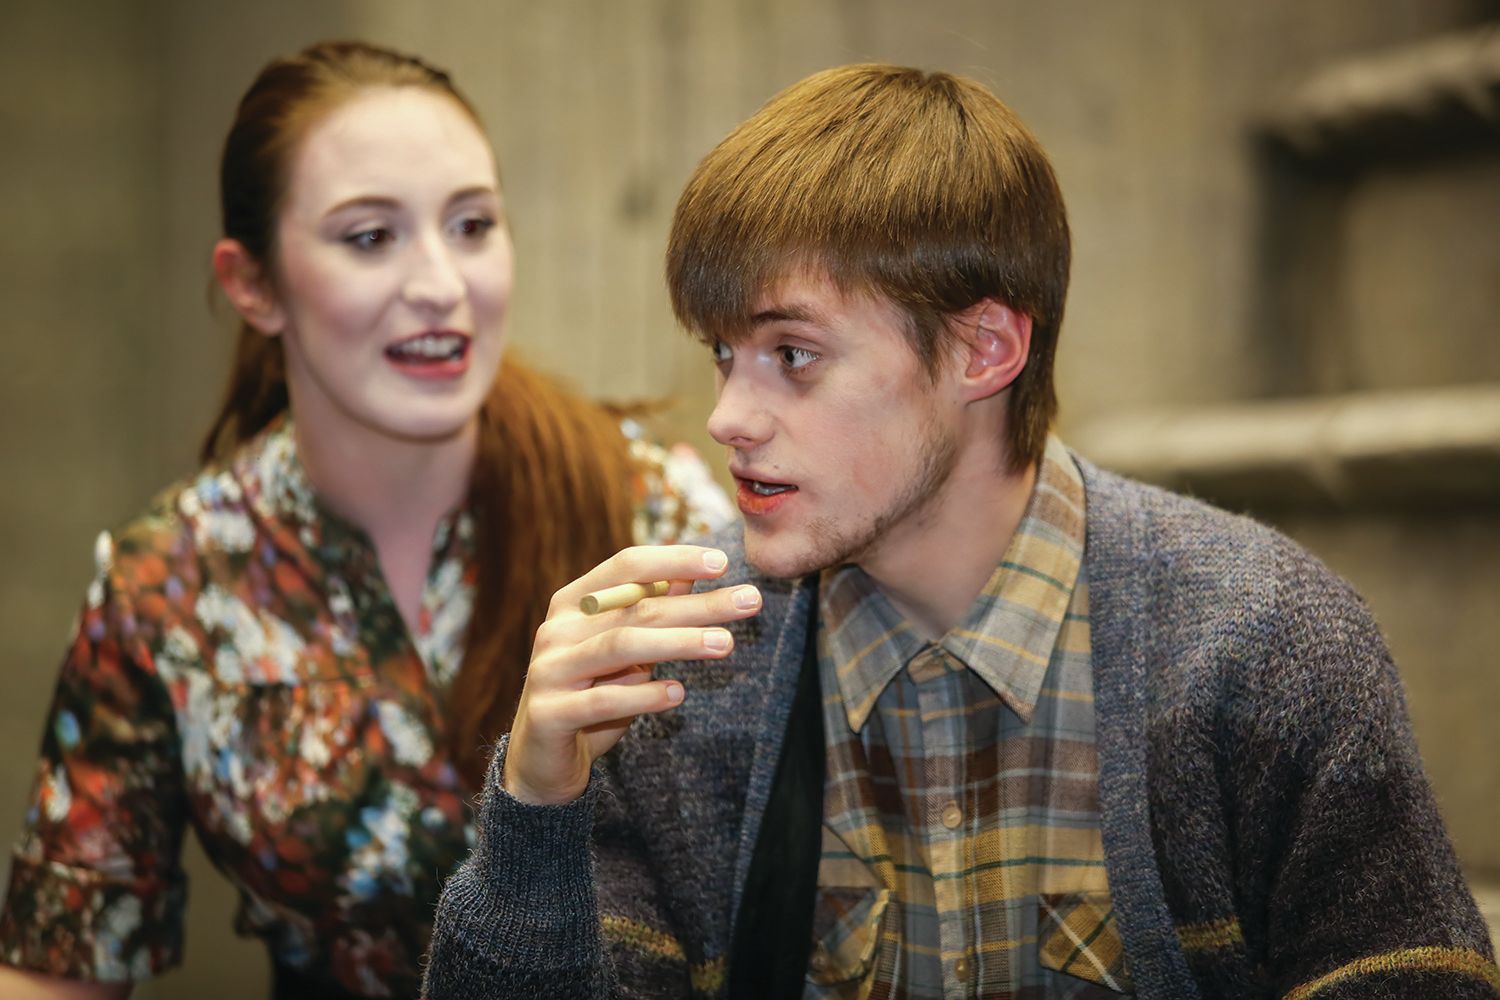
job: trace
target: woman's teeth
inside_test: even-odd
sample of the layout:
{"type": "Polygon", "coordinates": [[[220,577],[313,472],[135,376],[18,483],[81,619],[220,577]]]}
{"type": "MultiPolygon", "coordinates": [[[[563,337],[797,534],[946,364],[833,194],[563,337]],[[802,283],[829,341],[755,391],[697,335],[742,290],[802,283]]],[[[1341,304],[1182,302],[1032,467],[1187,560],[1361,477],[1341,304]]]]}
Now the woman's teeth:
{"type": "Polygon", "coordinates": [[[407,358],[427,360],[456,360],[462,356],[466,343],[466,338],[456,334],[426,334],[403,341],[387,348],[386,353],[394,358],[407,358]]]}

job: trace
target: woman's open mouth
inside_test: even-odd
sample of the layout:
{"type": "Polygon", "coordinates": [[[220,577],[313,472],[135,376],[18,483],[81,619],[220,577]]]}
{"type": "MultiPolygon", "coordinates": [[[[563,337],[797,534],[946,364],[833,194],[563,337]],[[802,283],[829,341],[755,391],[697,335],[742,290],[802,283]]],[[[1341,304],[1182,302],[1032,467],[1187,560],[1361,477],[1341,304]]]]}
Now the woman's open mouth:
{"type": "Polygon", "coordinates": [[[402,340],[387,346],[384,353],[388,361],[405,373],[424,378],[452,378],[463,374],[467,369],[471,339],[468,335],[451,331],[429,331],[402,340]]]}

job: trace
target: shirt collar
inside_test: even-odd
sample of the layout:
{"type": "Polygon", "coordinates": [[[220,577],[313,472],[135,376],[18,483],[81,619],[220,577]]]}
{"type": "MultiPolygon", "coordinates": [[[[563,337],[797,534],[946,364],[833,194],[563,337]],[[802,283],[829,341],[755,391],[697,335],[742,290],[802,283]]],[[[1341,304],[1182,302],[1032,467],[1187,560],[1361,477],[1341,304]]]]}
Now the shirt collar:
{"type": "MultiPolygon", "coordinates": [[[[304,549],[325,566],[339,568],[342,572],[367,571],[374,566],[374,548],[364,531],[326,506],[317,495],[299,455],[292,417],[284,412],[237,452],[232,462],[233,473],[251,510],[291,547],[304,549]]],[[[432,541],[435,560],[451,554],[466,558],[472,554],[474,530],[472,510],[468,504],[447,514],[438,524],[432,541]]]]}
{"type": "Polygon", "coordinates": [[[234,471],[249,505],[264,520],[292,531],[300,542],[311,550],[321,542],[321,530],[326,520],[299,456],[293,422],[287,414],[278,417],[236,453],[233,462],[234,471]]]}
{"type": "MultiPolygon", "coordinates": [[[[1069,451],[1054,435],[1048,441],[1027,508],[1003,558],[959,625],[941,637],[937,644],[949,656],[981,677],[1020,718],[1029,722],[1078,578],[1085,543],[1085,499],[1082,479],[1069,451]]],[[[928,646],[864,572],[851,565],[825,569],[820,579],[820,652],[833,666],[852,732],[861,731],[886,685],[928,646]]]]}

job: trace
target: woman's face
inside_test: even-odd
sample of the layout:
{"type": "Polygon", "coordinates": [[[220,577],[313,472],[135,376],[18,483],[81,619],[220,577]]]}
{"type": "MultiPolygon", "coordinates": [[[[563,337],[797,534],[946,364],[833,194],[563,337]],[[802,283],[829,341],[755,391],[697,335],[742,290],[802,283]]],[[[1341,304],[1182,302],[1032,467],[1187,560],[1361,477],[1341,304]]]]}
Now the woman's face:
{"type": "Polygon", "coordinates": [[[512,247],[504,220],[494,157],[483,134],[456,101],[431,91],[410,87],[372,89],[346,102],[313,124],[294,153],[277,225],[275,296],[293,408],[301,435],[315,435],[326,445],[357,447],[371,437],[433,443],[454,439],[476,426],[478,410],[499,368],[513,274],[512,247]]]}

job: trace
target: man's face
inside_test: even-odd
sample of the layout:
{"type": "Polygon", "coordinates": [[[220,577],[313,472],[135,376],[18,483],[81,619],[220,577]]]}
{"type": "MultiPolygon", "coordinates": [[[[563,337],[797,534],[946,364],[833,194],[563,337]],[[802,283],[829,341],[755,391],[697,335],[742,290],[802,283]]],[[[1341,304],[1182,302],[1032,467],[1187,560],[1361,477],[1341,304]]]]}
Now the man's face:
{"type": "Polygon", "coordinates": [[[919,542],[924,518],[947,484],[958,456],[961,404],[950,390],[946,367],[935,382],[929,377],[908,342],[903,314],[891,302],[872,295],[844,295],[822,275],[792,274],[761,295],[748,336],[738,342],[715,344],[720,398],[708,422],[709,433],[729,450],[729,467],[738,484],[737,500],[746,522],[745,541],[749,562],[768,576],[793,577],[849,561],[867,566],[887,548],[919,542]]]}

